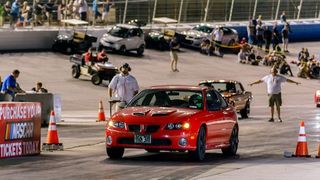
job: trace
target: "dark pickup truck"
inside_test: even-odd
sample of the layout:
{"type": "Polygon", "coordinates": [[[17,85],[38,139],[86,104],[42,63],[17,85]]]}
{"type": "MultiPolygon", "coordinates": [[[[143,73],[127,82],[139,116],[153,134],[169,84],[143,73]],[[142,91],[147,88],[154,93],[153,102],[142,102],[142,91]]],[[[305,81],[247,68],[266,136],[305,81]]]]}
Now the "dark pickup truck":
{"type": "Polygon", "coordinates": [[[207,80],[199,83],[200,86],[205,86],[212,87],[222,94],[222,96],[227,100],[229,104],[233,105],[238,113],[240,113],[241,117],[243,118],[247,118],[250,113],[250,103],[252,99],[252,93],[244,90],[244,89],[241,83],[237,81],[231,80],[207,80]]]}

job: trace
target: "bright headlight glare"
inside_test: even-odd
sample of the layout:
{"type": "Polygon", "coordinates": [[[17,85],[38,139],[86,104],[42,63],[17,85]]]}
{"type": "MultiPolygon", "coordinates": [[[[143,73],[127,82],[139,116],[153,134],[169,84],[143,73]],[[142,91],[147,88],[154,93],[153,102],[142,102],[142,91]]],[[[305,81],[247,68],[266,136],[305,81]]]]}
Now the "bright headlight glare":
{"type": "Polygon", "coordinates": [[[190,124],[188,123],[184,123],[183,126],[184,129],[189,129],[190,128],[190,124]]]}
{"type": "Polygon", "coordinates": [[[177,130],[184,129],[188,129],[190,128],[190,124],[188,123],[169,123],[168,125],[167,123],[166,129],[171,130],[177,130]]]}

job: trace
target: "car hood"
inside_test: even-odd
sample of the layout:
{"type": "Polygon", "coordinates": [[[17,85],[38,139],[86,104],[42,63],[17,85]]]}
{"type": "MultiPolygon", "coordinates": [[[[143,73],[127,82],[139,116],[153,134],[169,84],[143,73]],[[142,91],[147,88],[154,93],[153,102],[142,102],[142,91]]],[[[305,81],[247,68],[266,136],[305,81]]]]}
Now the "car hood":
{"type": "Polygon", "coordinates": [[[156,107],[129,107],[120,111],[112,116],[112,119],[115,120],[122,121],[128,123],[147,123],[145,124],[152,123],[169,123],[169,122],[173,123],[178,122],[189,119],[191,116],[195,116],[197,114],[201,112],[201,110],[195,109],[178,108],[156,107]]]}
{"type": "Polygon", "coordinates": [[[187,36],[195,38],[201,38],[205,37],[209,35],[208,33],[200,32],[202,31],[192,30],[187,30],[189,31],[184,31],[183,34],[185,34],[187,36]]]}
{"type": "Polygon", "coordinates": [[[120,37],[116,37],[109,34],[105,34],[104,36],[103,34],[102,40],[109,42],[116,42],[121,40],[124,39],[120,37]]]}

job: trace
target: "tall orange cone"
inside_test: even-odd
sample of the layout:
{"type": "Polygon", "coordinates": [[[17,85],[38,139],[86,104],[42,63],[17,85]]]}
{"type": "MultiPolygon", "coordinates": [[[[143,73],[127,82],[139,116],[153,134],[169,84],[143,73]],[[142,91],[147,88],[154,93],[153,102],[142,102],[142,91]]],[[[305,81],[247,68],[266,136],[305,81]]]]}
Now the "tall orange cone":
{"type": "Polygon", "coordinates": [[[318,146],[318,156],[317,154],[316,158],[320,158],[320,143],[318,146]]]}
{"type": "Polygon", "coordinates": [[[61,143],[59,143],[58,133],[56,123],[55,115],[54,111],[51,111],[50,118],[50,120],[48,129],[47,142],[42,144],[42,150],[52,151],[53,150],[63,150],[63,144],[61,143]]]}
{"type": "Polygon", "coordinates": [[[308,149],[307,145],[306,134],[304,125],[304,121],[301,121],[300,125],[299,134],[298,140],[296,148],[296,152],[294,156],[295,157],[310,157],[312,156],[308,155],[308,149]]]}
{"type": "Polygon", "coordinates": [[[98,118],[97,122],[101,121],[105,121],[106,120],[103,106],[102,100],[100,100],[99,105],[98,118]]]}

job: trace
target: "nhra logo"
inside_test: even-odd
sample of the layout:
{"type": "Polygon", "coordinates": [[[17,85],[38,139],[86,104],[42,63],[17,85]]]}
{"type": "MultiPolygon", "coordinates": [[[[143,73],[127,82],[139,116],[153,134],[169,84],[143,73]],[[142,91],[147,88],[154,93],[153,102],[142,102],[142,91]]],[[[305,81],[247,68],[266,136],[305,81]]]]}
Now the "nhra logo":
{"type": "Polygon", "coordinates": [[[15,140],[22,139],[31,138],[33,137],[34,125],[32,121],[30,122],[15,122],[7,123],[6,126],[5,140],[15,140]]]}

